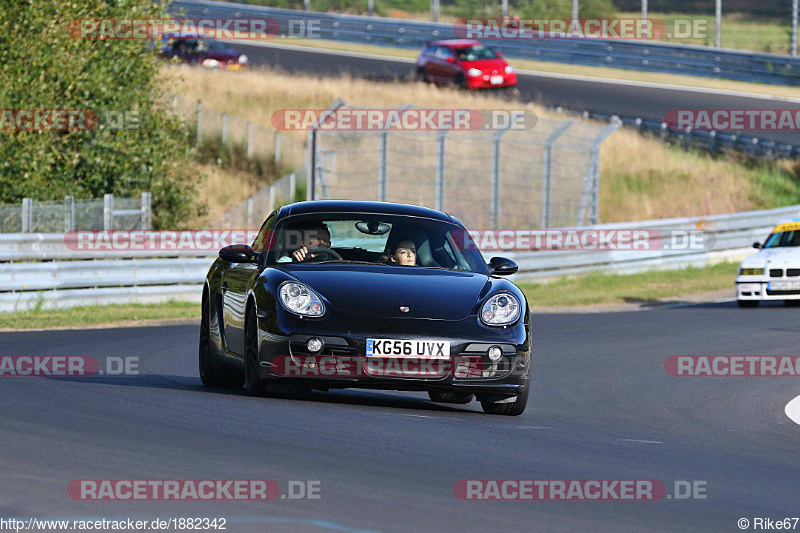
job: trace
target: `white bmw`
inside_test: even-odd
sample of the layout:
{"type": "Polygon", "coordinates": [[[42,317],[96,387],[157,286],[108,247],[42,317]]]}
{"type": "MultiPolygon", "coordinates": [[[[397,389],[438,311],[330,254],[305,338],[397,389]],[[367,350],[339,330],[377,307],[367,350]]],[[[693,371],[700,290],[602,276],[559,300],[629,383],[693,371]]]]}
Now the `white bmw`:
{"type": "Polygon", "coordinates": [[[800,218],[796,218],[778,224],[763,244],[757,243],[753,245],[759,252],[742,260],[736,280],[737,298],[740,307],[755,307],[763,300],[782,300],[789,304],[800,304],[800,218]]]}

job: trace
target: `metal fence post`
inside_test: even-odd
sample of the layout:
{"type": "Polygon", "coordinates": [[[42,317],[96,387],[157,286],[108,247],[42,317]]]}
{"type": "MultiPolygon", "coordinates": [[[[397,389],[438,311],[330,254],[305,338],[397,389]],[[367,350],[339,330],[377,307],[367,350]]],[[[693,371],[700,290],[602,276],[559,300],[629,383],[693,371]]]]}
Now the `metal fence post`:
{"type": "Polygon", "coordinates": [[[292,172],[289,177],[289,192],[290,196],[289,203],[294,203],[296,196],[296,176],[294,172],[292,172]]]}
{"type": "Polygon", "coordinates": [[[248,121],[247,126],[247,157],[248,159],[252,158],[253,154],[253,123],[248,121]]]}
{"type": "Polygon", "coordinates": [[[543,159],[544,166],[543,171],[542,209],[541,228],[548,228],[550,225],[552,169],[552,147],[555,141],[570,127],[576,122],[573,120],[567,120],[549,135],[545,141],[543,159]]]}
{"type": "Polygon", "coordinates": [[[493,132],[492,151],[491,197],[491,204],[490,208],[491,218],[491,229],[497,229],[500,211],[500,143],[502,135],[507,131],[511,124],[510,123],[503,128],[493,132]]]}
{"type": "Polygon", "coordinates": [[[22,208],[21,212],[22,220],[22,233],[30,233],[32,230],[32,198],[23,198],[22,203],[22,208]]]}
{"type": "Polygon", "coordinates": [[[445,137],[447,130],[441,130],[438,135],[437,142],[437,149],[435,173],[435,208],[440,211],[444,209],[444,176],[445,154],[445,137]]]}
{"type": "Polygon", "coordinates": [[[275,148],[274,152],[275,154],[274,159],[276,163],[280,162],[281,156],[281,134],[280,130],[275,130],[275,148]]]}
{"type": "Polygon", "coordinates": [[[225,143],[227,139],[227,113],[222,113],[222,119],[221,140],[222,144],[226,144],[225,143]]]}
{"type": "Polygon", "coordinates": [[[104,195],[103,221],[104,226],[103,229],[107,231],[113,230],[113,226],[114,222],[113,217],[114,202],[114,198],[113,194],[108,193],[104,195]]]}
{"type": "Polygon", "coordinates": [[[275,207],[275,186],[276,185],[272,184],[269,187],[269,208],[268,212],[271,213],[274,211],[275,207]]]}
{"type": "Polygon", "coordinates": [[[70,195],[66,195],[64,201],[64,216],[65,220],[66,231],[71,231],[75,229],[74,218],[74,197],[70,195]]]}
{"type": "Polygon", "coordinates": [[[197,130],[196,135],[196,140],[198,144],[201,140],[202,118],[202,104],[198,100],[196,108],[196,126],[197,130]]]}
{"type": "Polygon", "coordinates": [[[599,219],[599,152],[601,144],[623,124],[618,117],[614,116],[612,119],[612,123],[604,127],[600,133],[592,142],[590,150],[590,161],[588,174],[585,180],[585,184],[578,215],[577,226],[583,225],[584,215],[587,202],[591,202],[590,211],[590,224],[594,225],[598,223],[599,219]]]}
{"type": "Polygon", "coordinates": [[[792,0],[792,12],[791,35],[790,52],[793,57],[797,56],[798,28],[798,0],[792,0]]]}
{"type": "Polygon", "coordinates": [[[314,200],[316,176],[316,144],[317,130],[313,129],[309,132],[308,151],[307,185],[306,198],[308,200],[314,200]]]}
{"type": "Polygon", "coordinates": [[[252,196],[247,198],[247,229],[251,229],[253,226],[253,200],[252,196]]]}
{"type": "Polygon", "coordinates": [[[715,11],[716,29],[716,33],[715,44],[716,48],[721,48],[721,34],[722,12],[722,0],[716,0],[715,11]]]}
{"type": "Polygon", "coordinates": [[[150,230],[152,226],[152,194],[149,192],[143,192],[141,196],[141,208],[142,212],[141,219],[141,230],[150,230]]]}
{"type": "Polygon", "coordinates": [[[377,186],[377,201],[386,201],[386,183],[387,161],[388,132],[383,130],[380,134],[379,149],[378,179],[377,186]]]}

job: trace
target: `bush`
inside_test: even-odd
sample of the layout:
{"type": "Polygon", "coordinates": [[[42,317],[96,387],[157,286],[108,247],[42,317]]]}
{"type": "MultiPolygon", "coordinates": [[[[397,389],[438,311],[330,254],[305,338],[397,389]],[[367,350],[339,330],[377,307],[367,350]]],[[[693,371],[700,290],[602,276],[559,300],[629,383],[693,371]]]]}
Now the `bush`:
{"type": "Polygon", "coordinates": [[[41,109],[94,110],[101,118],[97,128],[85,131],[0,131],[0,203],[18,202],[25,196],[39,200],[60,199],[67,195],[83,198],[100,197],[105,193],[132,197],[146,190],[153,193],[155,227],[177,226],[197,211],[194,187],[189,165],[191,148],[186,127],[167,111],[158,77],[160,65],[153,46],[142,40],[92,40],[73,38],[68,31],[72,20],[82,18],[163,18],[164,13],[147,0],[27,0],[0,4],[0,101],[5,109],[41,109]],[[138,128],[108,128],[102,119],[109,111],[128,113],[129,119],[138,115],[138,128]]]}
{"type": "MultiPolygon", "coordinates": [[[[572,17],[572,0],[532,0],[520,6],[520,12],[522,17],[527,18],[558,18],[563,19],[572,17]]],[[[616,16],[616,10],[612,0],[581,0],[579,3],[579,18],[610,18],[616,16]]]]}

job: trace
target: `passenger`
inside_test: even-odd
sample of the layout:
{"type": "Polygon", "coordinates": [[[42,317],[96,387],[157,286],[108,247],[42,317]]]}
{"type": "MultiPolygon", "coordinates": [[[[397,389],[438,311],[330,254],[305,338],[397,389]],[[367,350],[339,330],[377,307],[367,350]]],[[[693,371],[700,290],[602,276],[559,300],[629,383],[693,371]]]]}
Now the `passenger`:
{"type": "Polygon", "coordinates": [[[387,252],[381,258],[381,262],[389,265],[406,266],[415,266],[417,257],[416,251],[416,247],[413,241],[409,240],[401,240],[394,246],[389,248],[387,252]]]}

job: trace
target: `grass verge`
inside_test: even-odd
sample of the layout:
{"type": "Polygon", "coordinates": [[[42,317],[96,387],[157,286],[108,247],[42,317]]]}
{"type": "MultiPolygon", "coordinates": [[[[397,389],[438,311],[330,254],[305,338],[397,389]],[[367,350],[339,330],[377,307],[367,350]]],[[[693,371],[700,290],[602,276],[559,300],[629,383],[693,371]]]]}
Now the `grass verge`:
{"type": "Polygon", "coordinates": [[[0,329],[46,329],[55,327],[60,328],[75,328],[88,326],[107,325],[131,326],[160,320],[187,319],[200,318],[200,307],[197,303],[170,301],[166,303],[154,304],[120,304],[101,306],[88,306],[51,310],[35,310],[13,313],[0,313],[0,329]]]}
{"type": "Polygon", "coordinates": [[[738,264],[727,262],[707,267],[697,268],[690,267],[682,270],[656,271],[628,275],[617,274],[597,273],[573,277],[566,277],[550,283],[517,283],[529,299],[530,307],[572,306],[607,303],[627,304],[634,303],[656,302],[667,298],[671,299],[693,294],[721,290],[733,287],[738,264]]]}

